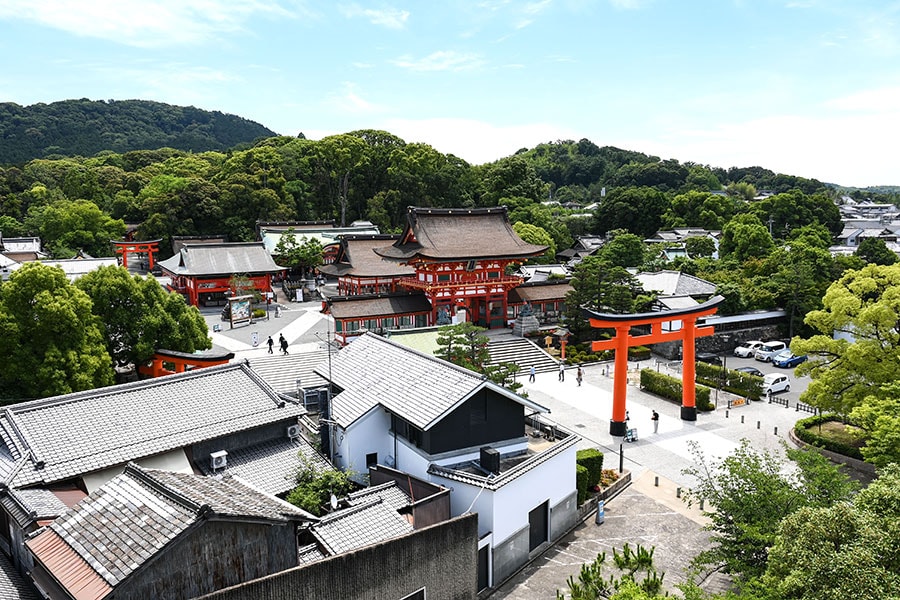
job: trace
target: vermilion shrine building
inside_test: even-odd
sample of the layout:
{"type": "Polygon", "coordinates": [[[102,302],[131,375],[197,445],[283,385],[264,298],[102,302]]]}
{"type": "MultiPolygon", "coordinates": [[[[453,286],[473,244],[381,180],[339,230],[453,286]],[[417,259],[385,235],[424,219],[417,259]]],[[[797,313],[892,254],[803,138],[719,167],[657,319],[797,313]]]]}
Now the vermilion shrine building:
{"type": "Polygon", "coordinates": [[[233,275],[246,276],[255,290],[263,293],[272,292],[271,280],[272,276],[286,270],[276,264],[261,242],[249,243],[185,244],[176,255],[159,263],[164,276],[168,276],[172,280],[166,288],[184,295],[190,304],[195,306],[224,304],[227,297],[225,292],[231,292],[230,281],[233,275]]]}
{"type": "MultiPolygon", "coordinates": [[[[441,209],[409,207],[407,226],[399,238],[387,236],[344,236],[335,254],[335,262],[318,268],[321,273],[337,277],[341,298],[328,299],[328,307],[334,317],[337,337],[344,342],[368,330],[427,326],[448,323],[461,318],[487,328],[504,328],[517,314],[510,301],[510,292],[523,285],[523,276],[507,273],[530,258],[543,254],[548,247],[525,243],[511,228],[505,207],[470,209],[441,209]]],[[[562,311],[565,292],[572,288],[564,282],[548,287],[538,296],[548,311],[562,311]]],[[[515,296],[515,302],[524,305],[526,293],[515,296]]]]}

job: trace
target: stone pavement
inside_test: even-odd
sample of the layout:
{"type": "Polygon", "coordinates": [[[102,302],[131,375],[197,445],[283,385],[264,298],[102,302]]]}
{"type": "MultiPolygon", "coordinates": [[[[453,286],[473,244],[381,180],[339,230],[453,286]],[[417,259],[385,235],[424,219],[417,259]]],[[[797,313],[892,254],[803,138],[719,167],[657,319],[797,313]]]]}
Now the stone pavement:
{"type": "MultiPolygon", "coordinates": [[[[702,529],[706,521],[698,506],[688,507],[678,496],[678,487],[689,488],[694,482],[681,471],[695,462],[691,450],[692,443],[707,456],[725,456],[738,446],[743,438],[749,439],[755,449],[779,450],[794,422],[808,414],[763,402],[754,402],[747,406],[726,409],[725,395],[720,397],[718,410],[699,414],[696,423],[680,420],[680,406],[643,392],[637,386],[629,385],[627,400],[631,427],[638,428],[638,440],[630,444],[608,434],[612,407],[612,377],[604,375],[608,365],[586,365],[583,384],[578,387],[572,370],[564,383],[559,381],[556,373],[539,374],[533,384],[527,383],[527,376],[520,378],[530,399],[551,409],[549,418],[583,437],[582,447],[596,447],[605,453],[604,467],[618,469],[620,452],[624,468],[632,473],[632,485],[605,505],[605,523],[597,526],[592,515],[490,596],[492,600],[555,598],[556,590],[565,590],[567,578],[578,575],[582,563],[593,561],[599,552],[605,551],[610,562],[613,548],[621,548],[625,543],[656,547],[654,558],[658,570],[665,572],[666,588],[674,591],[674,584],[684,580],[690,560],[709,545],[709,534],[702,529]],[[660,413],[659,433],[652,433],[651,412],[654,408],[660,413]]],[[[727,577],[716,574],[701,582],[708,591],[723,592],[729,585],[727,577]]]]}

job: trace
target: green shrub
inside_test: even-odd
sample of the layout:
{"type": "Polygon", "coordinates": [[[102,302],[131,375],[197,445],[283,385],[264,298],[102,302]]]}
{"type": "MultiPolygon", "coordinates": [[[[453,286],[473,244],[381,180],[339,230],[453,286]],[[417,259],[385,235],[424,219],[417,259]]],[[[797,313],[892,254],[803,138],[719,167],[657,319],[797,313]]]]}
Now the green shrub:
{"type": "Polygon", "coordinates": [[[576,475],[577,497],[577,503],[579,506],[583,504],[587,497],[588,485],[588,479],[589,477],[587,468],[581,465],[576,464],[576,475]]]}
{"type": "MultiPolygon", "coordinates": [[[[640,385],[642,389],[678,403],[682,403],[683,388],[681,380],[655,371],[649,368],[641,369],[640,385]]],[[[710,389],[698,384],[695,388],[695,402],[697,410],[708,411],[715,409],[710,400],[710,389]]]]}
{"type": "Polygon", "coordinates": [[[266,312],[264,309],[254,308],[252,312],[252,314],[253,318],[257,319],[266,317],[266,312]]]}
{"type": "Polygon", "coordinates": [[[588,470],[588,488],[599,483],[603,467],[604,454],[597,449],[593,448],[578,450],[576,454],[576,464],[583,466],[588,470]]]}
{"type": "Polygon", "coordinates": [[[759,400],[762,394],[762,378],[743,372],[727,369],[723,378],[723,367],[703,362],[697,362],[695,369],[697,382],[713,388],[717,387],[734,394],[755,400],[759,400]],[[725,386],[721,385],[725,378],[725,386]]]}
{"type": "Polygon", "coordinates": [[[860,449],[854,446],[826,437],[819,435],[816,426],[827,422],[838,421],[842,421],[838,415],[832,414],[823,414],[809,417],[797,421],[794,427],[795,433],[797,437],[808,444],[828,450],[835,453],[861,460],[865,460],[860,449]]]}
{"type": "Polygon", "coordinates": [[[646,360],[651,358],[651,351],[649,347],[643,346],[628,347],[628,359],[632,361],[637,361],[646,360]]]}

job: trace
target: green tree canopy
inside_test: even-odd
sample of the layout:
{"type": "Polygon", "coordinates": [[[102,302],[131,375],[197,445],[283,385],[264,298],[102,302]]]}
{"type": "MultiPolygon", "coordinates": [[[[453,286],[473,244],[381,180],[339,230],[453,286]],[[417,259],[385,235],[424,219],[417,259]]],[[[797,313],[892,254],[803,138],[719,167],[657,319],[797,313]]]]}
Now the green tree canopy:
{"type": "Polygon", "coordinates": [[[91,299],[93,312],[100,320],[106,342],[107,351],[118,365],[139,364],[149,360],[157,349],[166,349],[189,353],[211,347],[206,324],[196,307],[188,306],[180,294],[165,291],[155,279],[131,275],[123,268],[115,266],[106,266],[80,277],[75,286],[84,291],[91,299]]]}
{"type": "Polygon", "coordinates": [[[92,312],[92,302],[85,293],[71,284],[61,269],[30,261],[15,271],[0,288],[0,353],[4,358],[4,365],[0,372],[0,395],[5,398],[39,398],[106,386],[113,382],[112,362],[105,346],[100,322],[92,312]]]}
{"type": "Polygon", "coordinates": [[[898,256],[886,246],[884,239],[867,237],[860,242],[854,254],[859,257],[865,262],[880,265],[892,265],[898,261],[898,256]]]}
{"type": "Polygon", "coordinates": [[[602,202],[595,212],[594,231],[600,233],[618,229],[624,229],[639,236],[643,239],[649,237],[658,231],[662,223],[662,216],[669,207],[669,201],[664,193],[651,187],[622,187],[612,190],[602,202]]]}
{"type": "Polygon", "coordinates": [[[49,205],[32,207],[26,220],[26,226],[31,230],[39,233],[45,248],[49,249],[55,258],[72,258],[79,249],[93,256],[112,256],[111,240],[119,240],[125,234],[126,228],[122,221],[110,218],[95,204],[88,200],[59,200],[49,205]]]}
{"type": "Polygon", "coordinates": [[[723,228],[719,246],[719,255],[723,258],[731,258],[741,263],[751,258],[765,258],[774,247],[774,243],[768,230],[756,216],[747,214],[739,214],[730,220],[723,228]]]}
{"type": "Polygon", "coordinates": [[[539,264],[550,264],[555,262],[556,250],[556,243],[547,231],[540,227],[522,222],[517,222],[513,224],[513,229],[520,238],[527,243],[537,245],[548,246],[547,251],[542,255],[531,260],[532,263],[539,264]]]}
{"type": "Polygon", "coordinates": [[[795,353],[809,355],[809,360],[798,368],[797,375],[809,374],[812,380],[802,396],[803,401],[825,410],[847,415],[869,395],[882,396],[883,386],[894,382],[900,372],[900,265],[883,266],[869,265],[859,270],[848,271],[828,288],[823,300],[823,308],[808,313],[804,322],[819,333],[806,339],[795,339],[790,346],[795,353]]]}
{"type": "Polygon", "coordinates": [[[625,230],[616,230],[609,232],[609,241],[601,247],[597,254],[598,257],[613,266],[626,268],[643,266],[645,255],[644,241],[638,236],[625,230]]]}

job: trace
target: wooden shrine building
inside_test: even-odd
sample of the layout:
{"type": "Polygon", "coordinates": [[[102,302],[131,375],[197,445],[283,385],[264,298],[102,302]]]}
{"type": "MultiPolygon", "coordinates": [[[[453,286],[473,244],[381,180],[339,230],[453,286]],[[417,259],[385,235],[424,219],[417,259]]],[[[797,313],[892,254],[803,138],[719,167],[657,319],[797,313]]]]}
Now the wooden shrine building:
{"type": "Polygon", "coordinates": [[[247,277],[255,290],[261,293],[272,292],[271,280],[272,276],[286,270],[276,264],[261,242],[249,243],[189,244],[183,246],[177,255],[158,263],[164,275],[172,279],[167,289],[183,294],[192,306],[225,304],[227,293],[231,293],[230,281],[233,276],[238,275],[247,277]]]}
{"type": "Polygon", "coordinates": [[[340,296],[355,296],[371,294],[388,294],[400,291],[399,279],[416,275],[412,267],[394,262],[387,261],[374,252],[375,248],[383,247],[399,238],[395,235],[343,235],[332,251],[335,260],[330,264],[325,264],[317,268],[320,273],[338,278],[338,292],[340,296]]]}
{"type": "Polygon", "coordinates": [[[422,291],[432,306],[431,324],[443,324],[463,309],[467,315],[466,320],[487,328],[507,327],[507,293],[524,282],[521,276],[506,274],[509,267],[516,267],[530,258],[544,253],[548,247],[525,243],[512,229],[505,206],[475,209],[441,209],[410,207],[408,211],[408,223],[401,237],[392,245],[373,249],[375,253],[388,261],[411,267],[415,274],[398,279],[399,286],[408,291],[422,291]]]}

